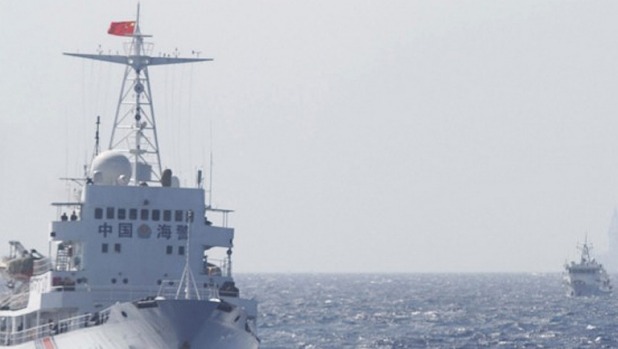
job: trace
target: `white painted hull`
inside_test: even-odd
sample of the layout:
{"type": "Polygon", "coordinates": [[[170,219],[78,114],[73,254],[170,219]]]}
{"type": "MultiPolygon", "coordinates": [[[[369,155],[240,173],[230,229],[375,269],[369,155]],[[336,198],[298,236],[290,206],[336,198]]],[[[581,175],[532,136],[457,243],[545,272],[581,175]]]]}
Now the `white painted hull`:
{"type": "Polygon", "coordinates": [[[33,340],[11,347],[22,349],[53,349],[114,349],[118,348],[147,349],[254,349],[259,348],[259,341],[251,331],[244,312],[241,308],[230,306],[226,303],[214,301],[180,300],[158,300],[138,306],[134,303],[122,303],[114,305],[104,323],[33,340]]]}
{"type": "Polygon", "coordinates": [[[568,295],[573,296],[598,296],[603,295],[610,294],[612,290],[609,286],[603,285],[600,281],[592,280],[587,280],[583,278],[575,279],[571,278],[567,284],[569,288],[568,295]]]}

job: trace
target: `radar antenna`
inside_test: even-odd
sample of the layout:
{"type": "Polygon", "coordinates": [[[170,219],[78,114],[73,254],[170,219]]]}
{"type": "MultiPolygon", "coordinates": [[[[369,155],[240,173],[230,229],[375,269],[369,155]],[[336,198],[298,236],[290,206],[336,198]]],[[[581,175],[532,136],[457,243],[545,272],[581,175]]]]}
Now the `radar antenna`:
{"type": "Polygon", "coordinates": [[[115,150],[125,153],[132,163],[133,170],[132,183],[138,185],[143,182],[159,182],[163,174],[160,157],[152,95],[150,84],[148,66],[212,61],[212,58],[182,58],[165,55],[157,57],[149,56],[154,44],[144,42],[144,38],[152,37],[141,33],[139,22],[139,16],[140,8],[138,3],[136,21],[112,23],[108,34],[123,36],[132,38],[130,43],[127,47],[127,55],[121,55],[65,53],[65,55],[114,63],[122,64],[126,66],[117,106],[108,149],[115,150]],[[116,24],[127,24],[120,33],[111,29],[116,24]]]}

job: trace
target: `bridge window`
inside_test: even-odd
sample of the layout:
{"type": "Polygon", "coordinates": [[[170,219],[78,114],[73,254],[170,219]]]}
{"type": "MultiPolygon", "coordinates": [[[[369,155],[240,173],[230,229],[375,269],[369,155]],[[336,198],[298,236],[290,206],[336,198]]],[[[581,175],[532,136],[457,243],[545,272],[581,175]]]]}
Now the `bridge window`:
{"type": "Polygon", "coordinates": [[[132,220],[137,220],[137,211],[138,213],[137,209],[133,208],[129,210],[129,219],[132,220]]]}
{"type": "Polygon", "coordinates": [[[95,215],[95,219],[102,219],[103,217],[103,209],[101,208],[95,208],[95,212],[94,210],[95,215]]]}
{"type": "Polygon", "coordinates": [[[114,219],[115,208],[113,207],[107,207],[106,210],[106,218],[109,219],[114,219]]]}
{"type": "Polygon", "coordinates": [[[122,208],[119,208],[117,214],[119,220],[123,220],[126,219],[126,209],[122,208]]]}
{"type": "Polygon", "coordinates": [[[178,249],[178,255],[184,255],[185,253],[185,246],[179,246],[178,249]]]}
{"type": "Polygon", "coordinates": [[[168,245],[167,247],[166,245],[166,254],[170,255],[171,254],[173,253],[173,247],[168,245]]]}
{"type": "Polygon", "coordinates": [[[156,209],[155,209],[153,210],[152,211],[152,215],[151,217],[153,221],[159,221],[160,219],[160,210],[156,209]]]}
{"type": "Polygon", "coordinates": [[[176,210],[175,213],[175,221],[178,222],[182,222],[184,217],[183,212],[182,210],[176,210]]]}
{"type": "Polygon", "coordinates": [[[108,253],[108,248],[109,248],[107,243],[103,243],[101,247],[102,247],[101,249],[102,253],[108,253]]]}
{"type": "Polygon", "coordinates": [[[147,209],[142,209],[140,213],[140,216],[141,220],[148,220],[149,218],[149,210],[147,209]]]}
{"type": "Polygon", "coordinates": [[[163,213],[163,221],[167,222],[171,221],[171,210],[164,210],[163,213]]]}

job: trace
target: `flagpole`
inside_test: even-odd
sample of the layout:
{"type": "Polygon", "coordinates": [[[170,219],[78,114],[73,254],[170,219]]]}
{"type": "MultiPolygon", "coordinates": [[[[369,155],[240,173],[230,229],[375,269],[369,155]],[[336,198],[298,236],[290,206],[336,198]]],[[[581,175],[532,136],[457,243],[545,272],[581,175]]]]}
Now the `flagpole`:
{"type": "Polygon", "coordinates": [[[138,1],[137,5],[137,9],[136,26],[136,32],[137,34],[141,34],[139,23],[140,11],[140,4],[138,1]]]}

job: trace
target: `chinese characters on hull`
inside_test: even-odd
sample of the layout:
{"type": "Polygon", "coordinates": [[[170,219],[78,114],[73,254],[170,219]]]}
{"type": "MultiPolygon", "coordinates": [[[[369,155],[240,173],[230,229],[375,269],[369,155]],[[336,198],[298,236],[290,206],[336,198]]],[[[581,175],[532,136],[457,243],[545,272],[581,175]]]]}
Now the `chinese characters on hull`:
{"type": "MultiPolygon", "coordinates": [[[[188,234],[188,225],[184,224],[170,225],[172,224],[158,224],[156,228],[156,238],[170,240],[173,236],[177,240],[187,240],[188,234]]],[[[118,238],[134,238],[134,223],[126,222],[118,223],[117,230],[118,238]]],[[[98,233],[103,235],[104,239],[114,235],[114,226],[105,222],[98,226],[98,233]]],[[[150,226],[146,224],[141,224],[137,229],[137,237],[144,239],[149,239],[152,235],[152,230],[150,226]]]]}

